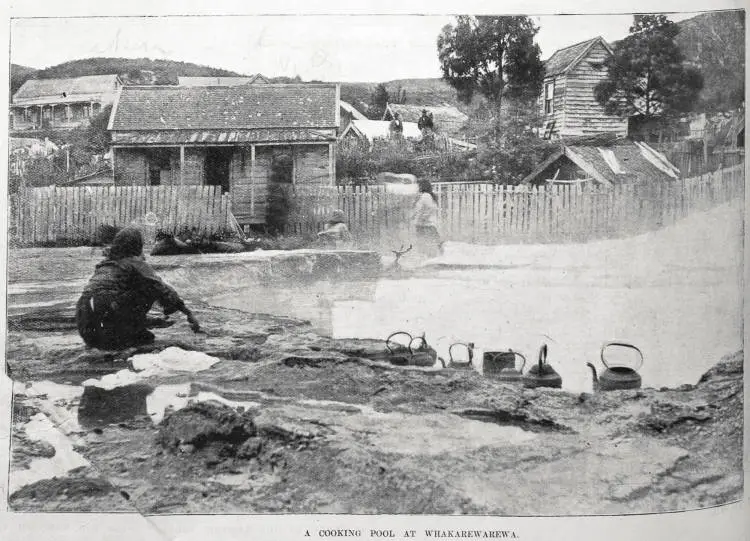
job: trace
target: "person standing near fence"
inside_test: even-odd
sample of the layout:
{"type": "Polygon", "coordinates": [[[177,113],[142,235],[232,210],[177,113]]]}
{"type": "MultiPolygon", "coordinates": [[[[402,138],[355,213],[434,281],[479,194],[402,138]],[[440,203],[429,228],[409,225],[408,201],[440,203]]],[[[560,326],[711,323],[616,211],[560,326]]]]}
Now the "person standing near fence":
{"type": "Polygon", "coordinates": [[[414,209],[414,223],[416,235],[416,244],[418,252],[428,257],[434,257],[438,255],[442,255],[443,249],[443,243],[441,240],[438,229],[438,212],[437,197],[433,191],[430,181],[426,179],[419,179],[418,184],[419,196],[414,209]]]}
{"type": "Polygon", "coordinates": [[[336,209],[332,214],[325,226],[324,230],[318,233],[318,237],[321,243],[325,246],[340,249],[350,249],[352,246],[352,236],[347,226],[345,213],[341,210],[336,209]]]}

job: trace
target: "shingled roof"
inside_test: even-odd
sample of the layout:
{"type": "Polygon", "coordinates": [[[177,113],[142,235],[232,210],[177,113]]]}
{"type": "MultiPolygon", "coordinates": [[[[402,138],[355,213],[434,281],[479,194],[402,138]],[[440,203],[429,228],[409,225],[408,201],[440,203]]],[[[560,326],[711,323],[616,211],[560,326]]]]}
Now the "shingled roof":
{"type": "Polygon", "coordinates": [[[545,76],[551,76],[556,75],[567,71],[577,64],[596,43],[601,42],[611,53],[611,48],[601,36],[596,37],[579,43],[574,44],[562,49],[557,50],[545,63],[545,76]]]}
{"type": "Polygon", "coordinates": [[[564,156],[575,164],[597,182],[608,185],[662,183],[675,181],[679,176],[679,170],[670,163],[664,155],[644,143],[624,138],[593,137],[591,138],[579,138],[563,142],[562,148],[539,166],[532,173],[522,180],[522,185],[545,179],[541,174],[555,168],[554,163],[564,156]]]}
{"type": "Polygon", "coordinates": [[[337,128],[338,88],[335,84],[252,84],[239,86],[188,87],[174,86],[123,86],[110,117],[109,129],[117,131],[176,130],[233,130],[320,128],[337,128]]]}
{"type": "Polygon", "coordinates": [[[13,103],[22,103],[37,102],[41,100],[53,100],[59,103],[74,101],[83,97],[87,97],[110,93],[114,93],[116,89],[116,84],[119,80],[117,74],[97,75],[58,79],[28,79],[13,96],[13,103]]]}

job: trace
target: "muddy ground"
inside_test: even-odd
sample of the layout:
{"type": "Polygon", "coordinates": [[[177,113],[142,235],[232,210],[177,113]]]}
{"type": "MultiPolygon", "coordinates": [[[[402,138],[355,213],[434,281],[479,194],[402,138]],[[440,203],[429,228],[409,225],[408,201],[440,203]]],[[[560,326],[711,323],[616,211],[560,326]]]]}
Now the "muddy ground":
{"type": "Polygon", "coordinates": [[[210,335],[192,335],[184,321],[156,332],[159,340],[144,350],[112,353],[84,349],[74,329],[69,306],[58,305],[9,318],[8,370],[15,383],[11,481],[62,455],[61,447],[29,436],[48,420],[71,447],[62,470],[18,487],[9,496],[10,507],[17,511],[116,511],[152,513],[445,513],[532,515],[660,512],[698,508],[735,501],[742,496],[743,352],[721,359],[695,384],[675,388],[576,394],[555,390],[529,390],[488,379],[473,371],[393,366],[387,362],[383,342],[366,340],[331,340],[314,334],[307,322],[198,305],[195,311],[210,335]],[[135,373],[133,355],[175,348],[170,353],[188,359],[194,350],[216,357],[212,366],[194,373],[173,368],[135,373]],[[117,373],[131,384],[106,388],[103,377],[117,373]],[[81,386],[95,378],[101,387],[81,386]]]}

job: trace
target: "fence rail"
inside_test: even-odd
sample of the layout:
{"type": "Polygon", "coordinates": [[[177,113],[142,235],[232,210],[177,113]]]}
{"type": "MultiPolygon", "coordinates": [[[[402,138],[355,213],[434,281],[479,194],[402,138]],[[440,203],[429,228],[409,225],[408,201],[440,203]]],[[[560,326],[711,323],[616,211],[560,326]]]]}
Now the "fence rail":
{"type": "MultiPolygon", "coordinates": [[[[460,183],[438,185],[435,191],[438,198],[441,236],[446,240],[480,243],[537,242],[576,242],[633,235],[667,225],[693,212],[742,196],[744,188],[744,163],[705,175],[666,183],[642,185],[618,185],[611,187],[584,185],[558,185],[539,187],[460,183]]],[[[286,232],[292,234],[308,234],[320,230],[332,210],[337,208],[343,210],[355,239],[364,246],[407,241],[410,235],[410,217],[416,196],[355,187],[292,187],[288,195],[290,206],[286,232]]]]}
{"type": "Polygon", "coordinates": [[[11,198],[11,236],[20,245],[55,243],[85,244],[96,241],[102,226],[123,227],[134,223],[142,227],[149,241],[157,231],[174,233],[184,228],[195,228],[202,233],[217,233],[229,229],[230,201],[228,195],[223,195],[219,186],[143,186],[93,187],[60,187],[26,188],[11,198]]]}

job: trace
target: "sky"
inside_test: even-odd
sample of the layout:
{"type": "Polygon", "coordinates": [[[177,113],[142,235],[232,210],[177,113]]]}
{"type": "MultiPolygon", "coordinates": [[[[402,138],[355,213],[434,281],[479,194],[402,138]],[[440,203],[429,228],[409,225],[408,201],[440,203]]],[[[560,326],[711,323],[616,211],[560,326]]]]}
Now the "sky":
{"type": "MultiPolygon", "coordinates": [[[[11,62],[36,68],[48,67],[70,60],[96,56],[164,58],[223,68],[245,74],[261,73],[267,76],[299,76],[306,80],[379,82],[405,78],[440,77],[436,41],[442,27],[455,19],[451,16],[387,15],[308,15],[256,16],[122,17],[54,18],[16,18],[11,21],[11,62]]],[[[610,42],[626,36],[632,20],[632,15],[555,15],[531,17],[540,28],[537,39],[545,59],[557,49],[600,35],[610,42]]],[[[696,13],[682,13],[669,16],[674,22],[691,17],[696,13]]]]}

